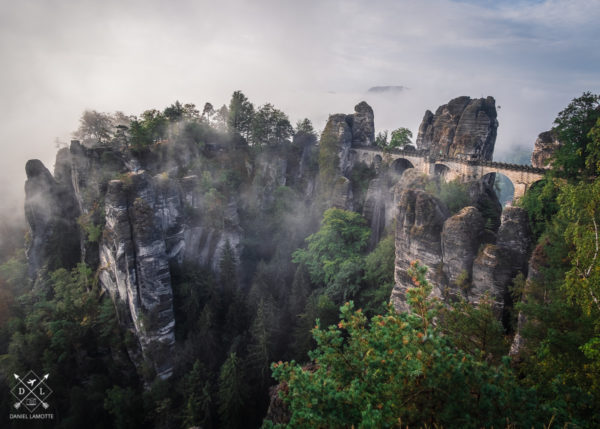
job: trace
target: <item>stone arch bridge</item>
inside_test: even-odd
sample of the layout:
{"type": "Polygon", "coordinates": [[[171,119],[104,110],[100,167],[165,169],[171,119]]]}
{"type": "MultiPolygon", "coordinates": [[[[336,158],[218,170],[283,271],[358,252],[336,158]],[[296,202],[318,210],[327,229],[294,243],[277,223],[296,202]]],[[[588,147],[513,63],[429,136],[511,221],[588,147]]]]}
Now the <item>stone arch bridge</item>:
{"type": "Polygon", "coordinates": [[[438,175],[442,176],[447,180],[459,180],[465,182],[477,180],[490,173],[500,173],[509,178],[514,187],[514,200],[521,198],[532,184],[542,179],[544,174],[544,169],[530,166],[495,162],[465,157],[450,158],[441,156],[431,156],[428,150],[394,150],[386,151],[376,148],[362,146],[349,149],[352,162],[363,162],[367,165],[376,167],[384,161],[400,172],[408,168],[414,168],[418,171],[431,176],[438,175]]]}

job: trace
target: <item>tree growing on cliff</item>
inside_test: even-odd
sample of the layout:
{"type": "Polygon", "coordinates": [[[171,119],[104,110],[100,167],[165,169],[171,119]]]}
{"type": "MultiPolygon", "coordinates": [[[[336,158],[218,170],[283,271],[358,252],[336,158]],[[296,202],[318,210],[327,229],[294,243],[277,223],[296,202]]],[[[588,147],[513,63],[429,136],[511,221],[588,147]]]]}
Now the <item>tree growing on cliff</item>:
{"type": "Polygon", "coordinates": [[[553,130],[557,133],[561,146],[554,155],[551,163],[555,174],[567,178],[574,179],[597,174],[596,167],[594,160],[600,159],[600,145],[595,142],[593,136],[590,132],[600,118],[600,95],[585,92],[579,97],[573,100],[565,109],[560,112],[554,122],[555,126],[553,130]]]}
{"type": "Polygon", "coordinates": [[[268,103],[259,108],[254,114],[251,121],[251,141],[254,146],[269,145],[278,145],[289,139],[293,134],[293,129],[286,114],[275,108],[272,104],[268,103]]]}
{"type": "Polygon", "coordinates": [[[254,114],[254,106],[241,91],[235,91],[231,98],[228,110],[228,117],[227,122],[228,128],[231,133],[238,133],[244,137],[248,142],[252,128],[252,121],[254,114]]]}
{"type": "Polygon", "coordinates": [[[406,146],[412,143],[411,139],[413,136],[412,132],[407,128],[401,127],[392,131],[390,139],[389,148],[394,149],[399,148],[397,149],[402,149],[406,146]]]}
{"type": "Polygon", "coordinates": [[[205,118],[208,123],[210,124],[211,120],[211,118],[216,112],[213,106],[210,102],[206,102],[203,109],[202,114],[202,118],[205,118]]]}
{"type": "Polygon", "coordinates": [[[114,119],[110,114],[99,112],[95,110],[85,110],[80,119],[80,125],[77,131],[72,135],[76,138],[79,139],[83,142],[96,143],[107,143],[112,138],[114,130],[114,119]]]}

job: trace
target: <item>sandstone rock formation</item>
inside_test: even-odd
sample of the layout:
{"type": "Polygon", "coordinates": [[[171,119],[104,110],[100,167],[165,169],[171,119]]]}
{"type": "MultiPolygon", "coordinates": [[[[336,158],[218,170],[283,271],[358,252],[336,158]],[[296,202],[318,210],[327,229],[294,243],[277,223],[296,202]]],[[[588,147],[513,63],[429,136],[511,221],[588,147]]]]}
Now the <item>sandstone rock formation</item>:
{"type": "Polygon", "coordinates": [[[475,207],[481,212],[485,219],[486,225],[486,229],[496,232],[501,225],[502,206],[494,189],[495,177],[495,173],[491,174],[487,175],[476,181],[470,182],[468,190],[469,194],[470,204],[475,207]]]}
{"type": "Polygon", "coordinates": [[[160,213],[157,209],[157,194],[151,177],[143,172],[129,174],[126,179],[109,181],[105,202],[106,224],[100,249],[100,277],[102,284],[115,302],[124,304],[116,306],[120,313],[120,320],[127,321],[132,324],[144,355],[153,362],[157,375],[162,378],[168,378],[172,372],[172,350],[174,343],[174,329],[173,300],[168,263],[160,213]]]}
{"type": "MultiPolygon", "coordinates": [[[[34,276],[44,265],[49,268],[70,267],[83,260],[92,268],[98,267],[100,284],[109,294],[115,303],[121,325],[133,332],[138,342],[128,344],[128,354],[137,367],[148,359],[159,377],[169,377],[173,368],[174,322],[170,265],[188,261],[199,266],[209,266],[217,273],[222,252],[228,242],[239,258],[243,233],[238,219],[238,203],[234,198],[226,203],[219,218],[199,218],[205,205],[205,196],[195,175],[177,179],[171,178],[168,173],[152,174],[141,169],[141,164],[134,155],[108,146],[86,147],[74,140],[69,149],[61,149],[57,155],[54,178],[38,159],[27,162],[26,202],[25,207],[32,238],[28,253],[29,271],[34,276]],[[91,241],[86,230],[88,226],[103,227],[98,237],[91,241]]],[[[286,160],[275,157],[257,162],[255,178],[261,191],[268,188],[263,203],[267,204],[277,186],[286,181],[286,160]]],[[[153,158],[149,165],[161,165],[153,158]]]]}
{"type": "MultiPolygon", "coordinates": [[[[459,280],[465,283],[470,280],[472,273],[472,265],[478,251],[481,241],[484,229],[484,219],[480,212],[474,207],[465,207],[458,213],[446,220],[444,224],[441,239],[443,266],[443,270],[447,280],[452,286],[450,289],[457,289],[465,285],[456,285],[459,280]]],[[[458,289],[457,293],[462,292],[458,289]]]]}
{"type": "Polygon", "coordinates": [[[393,204],[393,193],[388,189],[385,178],[381,177],[370,180],[363,207],[363,215],[367,220],[371,228],[371,235],[368,248],[373,249],[380,240],[387,222],[386,215],[386,208],[393,204]]]}
{"type": "Polygon", "coordinates": [[[352,132],[352,143],[355,144],[369,146],[373,144],[375,140],[374,114],[372,109],[364,100],[355,106],[355,113],[351,116],[352,120],[351,124],[352,132]]]}
{"type": "Polygon", "coordinates": [[[560,148],[561,144],[558,140],[556,133],[553,131],[547,131],[539,134],[539,135],[535,142],[532,154],[531,161],[533,167],[542,168],[549,168],[548,162],[557,149],[560,148]]]}
{"type": "Polygon", "coordinates": [[[347,175],[353,166],[355,160],[351,156],[350,150],[353,145],[359,145],[369,146],[373,144],[375,139],[374,117],[372,108],[364,101],[355,106],[355,113],[350,115],[342,114],[336,114],[330,115],[322,136],[336,141],[327,144],[334,144],[337,148],[339,163],[339,172],[343,175],[347,175]]]}
{"type": "Polygon", "coordinates": [[[448,104],[440,106],[434,113],[427,110],[420,126],[416,142],[418,149],[428,149],[433,156],[466,157],[470,159],[477,159],[492,160],[498,124],[494,97],[475,99],[465,96],[452,99],[448,104]]]}
{"type": "Polygon", "coordinates": [[[332,193],[332,205],[333,207],[345,210],[353,210],[353,194],[350,180],[345,177],[341,176],[336,179],[334,183],[334,187],[332,193]]]}
{"type": "Polygon", "coordinates": [[[412,284],[407,274],[411,261],[417,260],[428,267],[427,278],[433,286],[433,295],[446,300],[461,296],[477,304],[486,296],[490,296],[499,317],[503,315],[505,307],[512,304],[508,288],[518,273],[527,271],[526,261],[531,239],[526,212],[522,208],[508,207],[503,212],[496,243],[489,243],[484,217],[476,207],[466,207],[451,217],[441,202],[423,191],[404,190],[399,201],[396,228],[395,286],[390,300],[398,311],[407,311],[405,292],[412,284]]]}
{"type": "Polygon", "coordinates": [[[493,301],[496,311],[501,315],[506,305],[512,304],[508,288],[515,276],[520,272],[527,274],[527,256],[531,240],[531,233],[529,229],[529,222],[525,210],[517,207],[506,207],[502,214],[502,221],[499,231],[496,245],[490,244],[486,245],[473,263],[473,286],[469,293],[469,297],[472,302],[478,303],[485,294],[489,294],[493,301]]]}
{"type": "Polygon", "coordinates": [[[395,267],[395,283],[390,300],[397,311],[408,311],[406,300],[406,291],[412,284],[408,272],[411,262],[417,260],[430,268],[427,273],[427,278],[434,286],[433,295],[441,296],[441,290],[437,287],[441,284],[439,271],[441,267],[442,258],[441,235],[444,223],[450,214],[444,204],[436,198],[423,191],[409,189],[402,193],[399,204],[399,213],[397,219],[395,237],[396,248],[395,267]]]}
{"type": "MultiPolygon", "coordinates": [[[[26,250],[29,263],[29,275],[33,278],[44,265],[50,270],[62,267],[73,267],[80,259],[79,232],[76,220],[80,214],[69,183],[63,183],[56,181],[40,160],[29,160],[25,167],[27,178],[25,185],[25,214],[29,227],[31,238],[26,250]]],[[[61,161],[57,166],[57,177],[63,180],[70,174],[61,161]]]]}
{"type": "MultiPolygon", "coordinates": [[[[529,261],[525,287],[522,293],[521,301],[525,303],[534,298],[540,302],[548,302],[545,295],[540,294],[540,285],[543,285],[544,279],[543,269],[547,260],[544,250],[545,244],[539,244],[534,250],[529,261]]],[[[525,339],[521,334],[528,321],[524,313],[521,310],[518,315],[516,332],[512,342],[509,355],[516,359],[527,345],[525,339]]]]}
{"type": "Polygon", "coordinates": [[[288,165],[286,158],[273,151],[265,151],[257,156],[254,165],[254,176],[253,183],[254,199],[258,202],[260,210],[264,210],[272,204],[274,200],[274,192],[277,188],[286,184],[286,176],[288,165]]]}

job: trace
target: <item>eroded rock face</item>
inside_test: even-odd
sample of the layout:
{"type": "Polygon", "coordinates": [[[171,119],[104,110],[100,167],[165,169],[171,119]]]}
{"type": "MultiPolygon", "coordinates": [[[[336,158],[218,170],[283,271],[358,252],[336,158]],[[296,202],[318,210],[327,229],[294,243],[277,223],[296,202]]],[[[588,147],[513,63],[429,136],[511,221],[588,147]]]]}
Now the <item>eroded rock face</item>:
{"type": "MultiPolygon", "coordinates": [[[[128,171],[130,167],[137,163],[134,159],[126,160],[121,153],[109,147],[98,147],[88,148],[75,139],[70,146],[68,156],[64,156],[61,160],[60,165],[69,164],[69,186],[73,191],[80,213],[85,216],[87,222],[99,225],[103,222],[101,208],[98,204],[106,191],[108,180],[128,171]]],[[[87,239],[85,231],[81,231],[80,236],[81,257],[84,262],[90,266],[95,267],[99,262],[99,248],[97,242],[90,243],[87,239]]],[[[57,157],[57,167],[59,164],[60,151],[57,157]]],[[[67,167],[63,166],[63,170],[67,167]]]]}
{"type": "Polygon", "coordinates": [[[364,100],[355,106],[355,112],[352,116],[352,143],[360,145],[370,146],[374,143],[375,139],[374,116],[373,110],[364,100]]]}
{"type": "Polygon", "coordinates": [[[480,245],[484,229],[484,219],[480,212],[474,207],[465,207],[458,213],[447,219],[444,224],[441,238],[443,265],[443,270],[449,283],[456,288],[457,280],[469,281],[472,275],[472,265],[480,245]]]}
{"type": "MultiPolygon", "coordinates": [[[[79,215],[79,211],[70,184],[56,181],[40,160],[29,160],[25,167],[27,178],[25,185],[25,215],[29,227],[31,239],[26,251],[29,263],[28,268],[30,277],[35,277],[39,270],[45,265],[50,271],[61,267],[71,268],[75,266],[80,259],[79,233],[76,220],[79,215]]],[[[63,180],[71,174],[61,161],[57,166],[58,177],[63,180]]],[[[65,155],[62,151],[61,157],[65,155]]]]}
{"type": "MultiPolygon", "coordinates": [[[[135,157],[126,151],[108,146],[88,148],[73,140],[70,149],[61,149],[57,155],[54,178],[39,160],[27,162],[26,213],[33,236],[28,254],[30,274],[35,275],[43,265],[51,269],[73,266],[82,259],[91,267],[98,270],[100,283],[115,302],[121,325],[132,332],[138,341],[128,344],[128,354],[138,368],[146,360],[152,364],[157,375],[162,378],[170,377],[173,368],[174,321],[170,264],[181,264],[185,261],[200,266],[209,266],[217,273],[223,250],[228,242],[239,259],[243,232],[240,226],[237,200],[232,197],[218,217],[206,210],[206,196],[196,176],[173,179],[166,170],[159,174],[144,172],[135,157]],[[79,223],[104,227],[99,238],[91,239],[79,223]]],[[[286,158],[266,155],[267,159],[257,160],[254,177],[260,183],[255,186],[271,193],[286,180],[286,158]]]]}
{"type": "Polygon", "coordinates": [[[412,284],[408,272],[411,262],[417,260],[430,268],[427,273],[427,278],[434,286],[433,294],[441,297],[441,290],[435,285],[440,285],[439,276],[439,270],[442,260],[441,235],[444,223],[449,216],[448,210],[440,200],[423,191],[410,189],[403,192],[400,199],[396,228],[395,284],[391,296],[391,302],[397,311],[408,311],[406,300],[406,291],[412,284]]]}
{"type": "Polygon", "coordinates": [[[390,192],[383,177],[380,177],[370,180],[363,207],[363,215],[367,220],[371,228],[371,235],[368,248],[373,249],[380,240],[386,225],[386,208],[393,203],[393,192],[390,192]]]}
{"type": "MultiPolygon", "coordinates": [[[[540,293],[543,289],[539,287],[544,281],[543,269],[546,265],[547,257],[544,250],[545,243],[540,243],[534,250],[529,261],[528,267],[528,271],[524,290],[521,297],[521,301],[525,303],[534,298],[539,302],[543,302],[548,303],[546,296],[540,293]]],[[[521,310],[518,315],[516,332],[512,342],[509,354],[513,358],[518,357],[527,346],[525,338],[521,334],[528,321],[526,316],[521,310]]]]}
{"type": "Polygon", "coordinates": [[[558,140],[556,133],[552,131],[547,131],[539,134],[539,135],[535,142],[531,160],[532,166],[538,168],[549,168],[548,162],[558,148],[560,148],[561,144],[558,140]]]}
{"type": "Polygon", "coordinates": [[[408,310],[405,295],[406,289],[412,286],[411,280],[407,274],[411,261],[417,261],[428,267],[427,278],[433,288],[432,295],[447,301],[462,297],[476,304],[489,296],[498,316],[506,316],[504,308],[512,304],[509,287],[518,272],[527,273],[526,263],[531,238],[527,215],[523,209],[515,207],[505,207],[497,235],[487,229],[484,215],[475,207],[466,207],[451,217],[441,202],[423,191],[415,190],[404,190],[399,200],[396,233],[395,287],[392,292],[391,301],[399,312],[408,310]],[[488,234],[493,234],[493,243],[489,239],[488,234]]]}
{"type": "Polygon", "coordinates": [[[470,204],[475,207],[481,212],[485,219],[486,227],[488,230],[496,232],[501,225],[502,206],[494,190],[495,177],[495,173],[487,175],[476,181],[471,182],[468,189],[470,201],[470,204]]]}
{"type": "Polygon", "coordinates": [[[345,177],[341,176],[335,180],[332,196],[332,205],[333,207],[345,210],[353,210],[353,194],[350,180],[345,177]]]}
{"type": "Polygon", "coordinates": [[[272,204],[274,200],[274,193],[277,188],[286,184],[287,162],[286,158],[270,151],[265,151],[256,158],[254,170],[253,189],[256,195],[256,200],[258,201],[260,210],[264,210],[272,204]]]}
{"type": "Polygon", "coordinates": [[[339,166],[340,174],[347,175],[352,168],[356,160],[351,156],[351,147],[354,145],[360,145],[369,146],[373,144],[375,139],[374,132],[374,117],[372,108],[364,101],[355,106],[355,113],[350,115],[342,114],[336,114],[330,115],[322,135],[321,139],[334,139],[329,144],[335,144],[338,150],[339,166]]]}
{"type": "Polygon", "coordinates": [[[472,272],[473,272],[472,286],[469,292],[469,301],[478,305],[485,296],[490,298],[496,313],[500,318],[505,307],[505,302],[507,298],[508,286],[513,277],[513,273],[509,261],[511,255],[506,249],[493,244],[487,244],[478,255],[473,264],[472,272]]]}
{"type": "Polygon", "coordinates": [[[512,304],[508,288],[515,276],[520,272],[527,274],[527,256],[531,239],[528,220],[525,210],[517,207],[507,207],[503,212],[501,225],[498,232],[497,245],[487,244],[473,263],[473,277],[472,288],[468,296],[472,302],[477,303],[482,299],[485,294],[489,294],[499,315],[503,312],[506,306],[512,304]]]}
{"type": "Polygon", "coordinates": [[[507,207],[502,211],[501,225],[498,231],[497,245],[508,249],[512,255],[511,259],[513,271],[519,271],[526,272],[528,254],[532,236],[529,224],[528,216],[526,211],[519,207],[507,207]]]}
{"type": "Polygon", "coordinates": [[[494,97],[475,99],[465,96],[452,99],[448,104],[440,106],[434,113],[427,111],[419,128],[416,144],[418,149],[428,149],[433,156],[466,157],[472,159],[479,159],[492,160],[498,124],[494,97]]]}
{"type": "MultiPolygon", "coordinates": [[[[100,280],[115,302],[122,321],[128,320],[138,339],[144,356],[152,362],[158,376],[167,379],[172,373],[173,368],[172,353],[175,339],[174,330],[173,298],[168,260],[164,237],[163,223],[165,219],[152,178],[144,172],[130,173],[126,179],[109,181],[105,199],[106,224],[100,248],[100,280]]],[[[133,361],[139,364],[139,360],[134,357],[133,361]]]]}

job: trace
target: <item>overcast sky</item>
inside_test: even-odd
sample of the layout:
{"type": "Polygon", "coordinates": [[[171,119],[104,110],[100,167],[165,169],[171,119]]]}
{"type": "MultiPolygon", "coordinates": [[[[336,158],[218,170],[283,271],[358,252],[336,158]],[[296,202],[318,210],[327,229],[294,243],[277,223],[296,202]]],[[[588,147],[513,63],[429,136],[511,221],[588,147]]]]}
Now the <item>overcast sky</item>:
{"type": "Polygon", "coordinates": [[[256,106],[270,101],[288,114],[293,122],[308,116],[321,131],[329,113],[351,113],[355,104],[364,99],[374,107],[377,130],[409,127],[415,134],[426,109],[434,110],[456,96],[494,96],[500,109],[496,155],[514,145],[532,145],[538,133],[550,128],[557,113],[585,90],[600,93],[600,0],[496,1],[450,1],[254,0],[166,1],[0,0],[0,213],[9,210],[22,211],[25,160],[39,157],[52,172],[56,138],[67,142],[84,109],[138,114],[149,108],[163,108],[176,100],[202,106],[207,100],[217,107],[228,102],[232,91],[241,89],[256,106]],[[368,88],[380,85],[401,85],[409,89],[387,96],[367,94],[368,88]]]}

